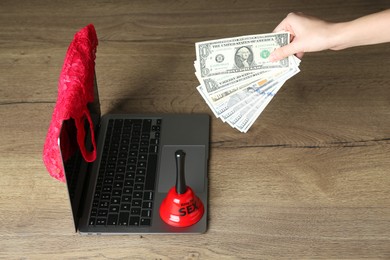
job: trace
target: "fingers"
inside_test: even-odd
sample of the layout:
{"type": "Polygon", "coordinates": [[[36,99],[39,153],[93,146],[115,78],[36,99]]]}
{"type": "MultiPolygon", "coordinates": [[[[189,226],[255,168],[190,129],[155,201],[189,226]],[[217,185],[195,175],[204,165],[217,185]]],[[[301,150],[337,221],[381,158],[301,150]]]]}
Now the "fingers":
{"type": "Polygon", "coordinates": [[[304,55],[304,52],[300,52],[296,54],[296,57],[300,59],[302,59],[304,55]]]}
{"type": "Polygon", "coordinates": [[[275,28],[273,31],[274,32],[286,31],[289,29],[287,28],[288,26],[287,20],[286,22],[287,17],[279,23],[275,28]]]}
{"type": "Polygon", "coordinates": [[[272,52],[269,58],[270,61],[273,62],[280,60],[294,54],[299,53],[300,53],[301,56],[303,56],[303,53],[299,51],[299,50],[294,42],[292,42],[289,44],[279,48],[272,52]]]}
{"type": "Polygon", "coordinates": [[[270,56],[269,60],[274,62],[295,54],[298,58],[302,58],[303,54],[304,54],[303,49],[303,42],[297,38],[297,34],[303,32],[302,25],[302,20],[304,16],[305,17],[303,13],[296,13],[292,12],[287,15],[274,30],[274,32],[286,31],[290,33],[290,43],[287,45],[279,48],[274,51],[270,56]]]}
{"type": "Polygon", "coordinates": [[[284,20],[276,27],[275,28],[273,31],[274,33],[279,32],[285,30],[284,27],[285,29],[284,20]]]}

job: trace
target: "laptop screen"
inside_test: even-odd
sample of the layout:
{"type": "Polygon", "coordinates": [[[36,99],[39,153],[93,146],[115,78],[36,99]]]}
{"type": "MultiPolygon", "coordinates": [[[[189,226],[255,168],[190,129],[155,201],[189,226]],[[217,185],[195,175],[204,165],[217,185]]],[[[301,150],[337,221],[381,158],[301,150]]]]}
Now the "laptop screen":
{"type": "MultiPolygon", "coordinates": [[[[80,209],[82,208],[84,195],[83,193],[86,189],[84,187],[88,182],[89,173],[88,169],[89,165],[84,159],[81,153],[77,140],[77,130],[75,122],[73,118],[63,121],[61,132],[59,136],[59,143],[62,159],[68,192],[76,231],[77,231],[78,223],[81,214],[80,209]]],[[[88,109],[94,124],[95,133],[97,131],[100,121],[100,105],[96,81],[95,78],[94,91],[94,102],[89,104],[88,105],[88,109]]],[[[85,132],[86,134],[85,147],[90,150],[91,146],[90,137],[91,139],[90,127],[87,119],[85,121],[85,132]]]]}
{"type": "Polygon", "coordinates": [[[77,142],[77,130],[73,119],[69,119],[64,121],[62,126],[60,135],[59,142],[66,181],[75,226],[76,231],[77,229],[79,216],[79,212],[81,201],[83,188],[86,177],[87,171],[87,164],[83,158],[77,142]]]}

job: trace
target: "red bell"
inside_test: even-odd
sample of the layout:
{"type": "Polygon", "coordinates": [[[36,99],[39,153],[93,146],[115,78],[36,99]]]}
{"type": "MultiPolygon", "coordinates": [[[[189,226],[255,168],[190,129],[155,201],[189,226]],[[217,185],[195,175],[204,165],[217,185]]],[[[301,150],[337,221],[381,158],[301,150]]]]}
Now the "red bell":
{"type": "Polygon", "coordinates": [[[162,201],[160,208],[160,216],[164,222],[172,226],[179,227],[187,227],[192,225],[198,222],[202,217],[204,213],[204,207],[202,201],[198,198],[190,187],[186,185],[185,179],[184,166],[185,152],[181,150],[175,151],[176,167],[176,186],[171,188],[168,193],[167,197],[162,201]]]}

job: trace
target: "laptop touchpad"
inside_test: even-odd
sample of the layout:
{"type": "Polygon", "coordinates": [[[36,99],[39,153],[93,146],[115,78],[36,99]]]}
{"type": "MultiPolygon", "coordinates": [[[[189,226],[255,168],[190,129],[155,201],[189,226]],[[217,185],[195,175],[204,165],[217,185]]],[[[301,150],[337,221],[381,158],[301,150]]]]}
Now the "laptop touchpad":
{"type": "Polygon", "coordinates": [[[176,184],[176,165],[175,152],[178,150],[183,150],[185,153],[185,177],[187,186],[189,186],[193,189],[195,193],[199,193],[204,191],[205,187],[205,178],[207,178],[207,161],[205,157],[205,146],[201,145],[165,145],[162,149],[162,154],[160,164],[159,179],[157,184],[158,186],[158,192],[166,192],[176,184]]]}

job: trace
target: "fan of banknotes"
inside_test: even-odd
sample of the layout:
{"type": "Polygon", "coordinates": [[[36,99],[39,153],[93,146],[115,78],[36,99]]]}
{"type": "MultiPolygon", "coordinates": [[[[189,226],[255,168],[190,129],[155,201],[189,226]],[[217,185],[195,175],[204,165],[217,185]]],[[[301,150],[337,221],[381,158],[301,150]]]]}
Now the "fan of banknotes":
{"type": "Polygon", "coordinates": [[[270,62],[269,57],[273,50],[289,43],[290,39],[289,33],[285,32],[275,33],[252,35],[199,42],[195,44],[196,50],[195,73],[200,83],[197,89],[217,118],[242,132],[247,132],[285,82],[299,72],[299,66],[300,60],[294,56],[290,56],[277,62],[270,62]]]}

